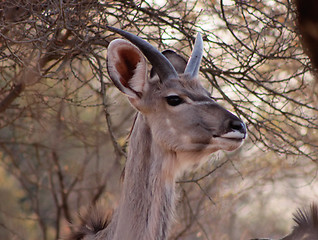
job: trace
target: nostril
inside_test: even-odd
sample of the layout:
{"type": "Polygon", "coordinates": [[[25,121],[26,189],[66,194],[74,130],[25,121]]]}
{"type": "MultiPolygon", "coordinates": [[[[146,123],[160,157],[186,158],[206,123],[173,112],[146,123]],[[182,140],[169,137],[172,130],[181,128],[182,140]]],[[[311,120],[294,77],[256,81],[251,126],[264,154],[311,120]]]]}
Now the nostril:
{"type": "Polygon", "coordinates": [[[244,134],[246,133],[246,127],[244,123],[242,121],[238,120],[233,120],[229,122],[229,127],[230,129],[238,131],[244,134]]]}

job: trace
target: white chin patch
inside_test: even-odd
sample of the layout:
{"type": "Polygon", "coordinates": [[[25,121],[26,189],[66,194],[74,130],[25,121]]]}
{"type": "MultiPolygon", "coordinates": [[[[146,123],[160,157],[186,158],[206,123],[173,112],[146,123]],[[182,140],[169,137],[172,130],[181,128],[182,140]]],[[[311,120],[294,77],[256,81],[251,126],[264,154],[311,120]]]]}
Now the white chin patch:
{"type": "Polygon", "coordinates": [[[224,134],[220,136],[221,138],[236,139],[244,139],[246,137],[245,134],[242,133],[238,131],[231,131],[233,132],[229,132],[224,134]]]}
{"type": "Polygon", "coordinates": [[[243,142],[246,137],[246,135],[238,131],[232,131],[215,138],[214,138],[212,143],[211,144],[211,145],[218,146],[220,151],[221,150],[232,151],[236,149],[241,146],[243,142]]]}

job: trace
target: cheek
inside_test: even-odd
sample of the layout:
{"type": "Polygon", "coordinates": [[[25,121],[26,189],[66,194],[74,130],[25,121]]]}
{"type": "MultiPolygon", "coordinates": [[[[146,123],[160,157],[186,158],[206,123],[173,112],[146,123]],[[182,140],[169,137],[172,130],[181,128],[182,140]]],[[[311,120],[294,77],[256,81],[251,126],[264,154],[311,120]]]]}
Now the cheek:
{"type": "Polygon", "coordinates": [[[171,122],[171,120],[170,119],[166,119],[165,122],[165,127],[162,129],[165,129],[165,133],[167,140],[167,141],[172,140],[175,142],[177,142],[179,144],[189,144],[191,143],[193,138],[191,132],[187,129],[189,129],[183,122],[183,126],[179,125],[175,122],[171,122]]]}
{"type": "Polygon", "coordinates": [[[153,121],[149,124],[151,126],[151,130],[154,141],[158,143],[161,146],[169,150],[174,150],[178,148],[179,146],[190,142],[191,140],[190,136],[186,135],[186,131],[181,131],[177,124],[173,122],[170,118],[154,119],[149,118],[149,121],[153,121]]]}
{"type": "Polygon", "coordinates": [[[154,139],[158,144],[169,150],[173,150],[177,148],[181,143],[181,138],[183,138],[182,142],[185,141],[187,141],[186,136],[181,137],[174,128],[167,128],[166,126],[164,127],[153,128],[153,131],[152,131],[154,139]]]}
{"type": "Polygon", "coordinates": [[[200,134],[200,132],[191,130],[185,131],[187,130],[172,125],[166,124],[168,125],[160,125],[152,126],[152,132],[154,141],[165,149],[174,151],[175,152],[200,152],[205,150],[209,145],[211,138],[208,136],[203,137],[204,134],[200,134]]]}

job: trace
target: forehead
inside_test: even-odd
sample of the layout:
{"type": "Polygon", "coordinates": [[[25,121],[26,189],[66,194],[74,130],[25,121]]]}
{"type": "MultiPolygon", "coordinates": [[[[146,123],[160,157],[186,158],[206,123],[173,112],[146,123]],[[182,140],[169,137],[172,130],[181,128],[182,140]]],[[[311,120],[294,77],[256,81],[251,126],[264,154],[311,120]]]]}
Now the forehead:
{"type": "Polygon", "coordinates": [[[177,79],[172,79],[161,82],[159,80],[151,81],[150,85],[150,92],[157,92],[158,95],[162,95],[165,96],[174,94],[181,95],[185,95],[195,100],[196,98],[205,97],[210,95],[208,91],[202,86],[198,79],[192,79],[182,75],[177,79]]]}

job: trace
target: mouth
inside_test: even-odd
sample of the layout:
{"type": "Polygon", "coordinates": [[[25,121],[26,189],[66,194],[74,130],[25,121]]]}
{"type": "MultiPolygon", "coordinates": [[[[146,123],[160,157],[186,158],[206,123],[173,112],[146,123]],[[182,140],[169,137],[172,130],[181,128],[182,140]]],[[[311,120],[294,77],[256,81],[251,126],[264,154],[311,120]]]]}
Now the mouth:
{"type": "Polygon", "coordinates": [[[221,150],[229,151],[233,151],[235,150],[241,146],[245,138],[247,137],[246,132],[243,133],[239,131],[233,130],[235,131],[228,132],[224,134],[215,136],[213,136],[214,140],[214,144],[215,142],[218,146],[220,151],[221,150]]]}
{"type": "Polygon", "coordinates": [[[225,140],[235,141],[239,142],[244,140],[246,137],[246,133],[242,133],[238,131],[233,131],[220,135],[216,135],[212,137],[218,138],[227,139],[225,140]]]}

